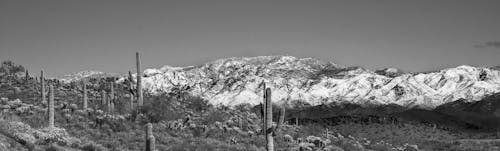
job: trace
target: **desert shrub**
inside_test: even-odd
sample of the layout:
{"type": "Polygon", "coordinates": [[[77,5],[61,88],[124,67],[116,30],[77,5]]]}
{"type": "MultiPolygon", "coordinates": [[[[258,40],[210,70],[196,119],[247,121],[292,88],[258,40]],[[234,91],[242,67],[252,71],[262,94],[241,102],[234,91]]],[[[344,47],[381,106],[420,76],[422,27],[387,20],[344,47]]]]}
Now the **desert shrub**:
{"type": "Polygon", "coordinates": [[[116,132],[127,131],[131,129],[131,126],[129,125],[132,125],[130,121],[125,120],[125,117],[120,115],[106,115],[103,119],[103,123],[107,125],[113,132],[116,132]]]}
{"type": "Polygon", "coordinates": [[[58,144],[54,144],[50,145],[47,149],[46,147],[45,151],[65,151],[66,149],[62,147],[57,145],[58,144]]]}
{"type": "Polygon", "coordinates": [[[247,150],[249,149],[244,146],[240,145],[232,145],[225,142],[222,142],[218,140],[207,138],[209,139],[190,139],[182,141],[182,143],[176,144],[172,144],[171,148],[168,149],[170,150],[181,151],[202,150],[210,151],[225,150],[240,151],[247,150]]]}
{"type": "Polygon", "coordinates": [[[68,146],[74,143],[78,143],[79,141],[80,140],[70,137],[69,135],[66,131],[65,129],[55,127],[53,128],[47,128],[49,127],[35,131],[33,134],[33,135],[37,140],[37,144],[41,144],[43,145],[55,143],[66,146],[68,146]]]}
{"type": "Polygon", "coordinates": [[[365,149],[363,145],[362,145],[358,142],[354,140],[346,139],[341,139],[339,146],[340,147],[346,150],[353,151],[364,151],[365,149]]]}
{"type": "Polygon", "coordinates": [[[40,128],[44,127],[48,125],[47,117],[43,116],[44,115],[42,111],[41,113],[34,115],[29,115],[22,117],[22,122],[27,124],[33,127],[34,128],[40,128]]]}
{"type": "Polygon", "coordinates": [[[325,147],[324,150],[327,151],[343,151],[345,150],[335,145],[329,145],[325,147]]]}
{"type": "Polygon", "coordinates": [[[149,122],[156,123],[160,121],[166,121],[180,119],[178,118],[182,117],[182,112],[179,112],[179,109],[176,109],[174,103],[175,100],[173,98],[164,96],[151,96],[153,97],[148,97],[144,102],[145,104],[140,109],[140,113],[141,113],[145,116],[146,120],[146,121],[143,122],[149,122]]]}
{"type": "Polygon", "coordinates": [[[234,108],[234,109],[239,111],[244,112],[252,111],[255,113],[254,109],[253,111],[253,106],[252,105],[247,103],[243,103],[243,104],[236,105],[234,108]]]}
{"type": "Polygon", "coordinates": [[[304,126],[296,133],[295,138],[299,137],[300,136],[318,136],[322,135],[322,133],[326,132],[324,131],[324,127],[321,125],[313,123],[311,123],[309,124],[304,126]]]}
{"type": "Polygon", "coordinates": [[[209,104],[208,100],[203,99],[203,98],[191,96],[187,96],[183,101],[186,105],[184,106],[188,109],[190,109],[196,112],[204,112],[209,110],[212,106],[213,105],[209,104]]]}
{"type": "Polygon", "coordinates": [[[11,61],[3,61],[1,66],[0,69],[0,73],[7,74],[7,75],[11,75],[21,72],[25,71],[25,68],[23,66],[19,65],[16,64],[11,61]]]}
{"type": "Polygon", "coordinates": [[[228,113],[220,110],[214,110],[210,112],[205,116],[203,118],[201,121],[202,124],[206,125],[210,125],[215,123],[216,122],[221,122],[226,121],[229,117],[228,113]]]}
{"type": "Polygon", "coordinates": [[[91,142],[89,143],[88,143],[84,145],[83,146],[81,149],[81,150],[86,151],[103,151],[108,150],[102,146],[102,145],[94,143],[95,142],[91,142]]]}

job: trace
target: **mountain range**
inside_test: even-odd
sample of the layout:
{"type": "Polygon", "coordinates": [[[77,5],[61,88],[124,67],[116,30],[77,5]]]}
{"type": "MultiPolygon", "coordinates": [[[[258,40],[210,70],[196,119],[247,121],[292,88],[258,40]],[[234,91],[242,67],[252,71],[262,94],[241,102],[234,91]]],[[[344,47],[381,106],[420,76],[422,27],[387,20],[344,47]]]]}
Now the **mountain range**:
{"type": "MultiPolygon", "coordinates": [[[[402,106],[432,109],[438,106],[458,100],[462,100],[466,102],[473,102],[500,91],[500,69],[492,67],[476,67],[464,65],[433,72],[419,73],[406,73],[394,68],[389,68],[373,71],[359,67],[347,67],[331,62],[327,62],[312,58],[299,58],[291,56],[261,56],[257,57],[237,57],[221,59],[197,66],[177,67],[166,66],[155,69],[146,69],[143,73],[143,86],[146,93],[155,94],[184,92],[207,99],[212,104],[218,104],[232,106],[245,103],[256,105],[262,102],[264,83],[267,88],[273,89],[271,97],[274,103],[289,105],[306,104],[314,106],[323,104],[340,103],[350,103],[364,106],[396,104],[402,106]]],[[[101,72],[87,72],[78,74],[65,76],[64,81],[69,82],[93,75],[105,74],[101,72]]],[[[127,75],[120,75],[118,82],[123,82],[127,79],[127,75]]]]}

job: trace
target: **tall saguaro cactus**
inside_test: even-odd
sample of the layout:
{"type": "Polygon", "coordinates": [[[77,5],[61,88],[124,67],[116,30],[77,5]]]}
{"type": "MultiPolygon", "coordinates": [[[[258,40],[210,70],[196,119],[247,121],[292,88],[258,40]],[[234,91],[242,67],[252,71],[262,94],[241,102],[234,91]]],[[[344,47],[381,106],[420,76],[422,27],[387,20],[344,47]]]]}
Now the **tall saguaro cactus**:
{"type": "Polygon", "coordinates": [[[133,79],[131,71],[128,71],[129,75],[129,83],[130,99],[130,109],[133,109],[134,107],[134,100],[135,96],[133,88],[133,79]]]}
{"type": "Polygon", "coordinates": [[[265,95],[265,127],[264,127],[266,138],[266,147],[267,151],[273,151],[274,149],[274,141],[272,132],[273,130],[272,117],[271,90],[270,88],[267,88],[265,92],[266,92],[265,95]]]}
{"type": "Polygon", "coordinates": [[[266,117],[266,110],[265,112],[266,108],[266,85],[264,81],[262,81],[263,89],[263,102],[261,108],[262,119],[263,127],[267,126],[266,125],[265,121],[266,117]]]}
{"type": "Polygon", "coordinates": [[[271,91],[270,87],[265,89],[264,97],[265,103],[262,105],[266,107],[265,108],[264,115],[265,115],[264,120],[264,126],[263,131],[265,135],[266,139],[266,150],[269,151],[273,151],[274,149],[274,141],[273,136],[275,136],[277,131],[282,127],[280,126],[284,123],[285,117],[285,106],[281,107],[280,114],[277,125],[273,125],[273,118],[272,120],[273,115],[272,110],[271,91]]]}
{"type": "Polygon", "coordinates": [[[25,73],[25,82],[28,82],[29,78],[30,80],[29,72],[26,68],[25,73]]]}
{"type": "Polygon", "coordinates": [[[142,77],[141,68],[140,57],[139,52],[136,52],[136,60],[137,76],[136,74],[137,80],[137,92],[138,106],[142,106],[143,104],[143,99],[142,82],[142,77]]]}
{"type": "Polygon", "coordinates": [[[84,81],[82,82],[83,92],[83,110],[86,111],[88,107],[88,102],[87,89],[86,82],[84,81]]]}
{"type": "Polygon", "coordinates": [[[278,124],[276,129],[279,129],[282,124],[284,123],[285,119],[285,114],[286,110],[285,106],[282,106],[280,112],[280,116],[278,122],[278,124]]]}
{"type": "Polygon", "coordinates": [[[155,145],[155,138],[152,131],[152,125],[153,124],[150,123],[146,124],[146,143],[145,147],[146,151],[154,151],[156,150],[155,145]]]}
{"type": "Polygon", "coordinates": [[[101,95],[102,100],[101,101],[101,109],[107,111],[106,108],[107,110],[107,99],[106,101],[107,96],[105,95],[107,95],[105,90],[102,90],[101,95]]]}
{"type": "Polygon", "coordinates": [[[54,127],[54,89],[53,85],[50,85],[49,88],[50,96],[49,94],[48,110],[49,114],[48,112],[49,127],[52,128],[54,127]]]}
{"type": "Polygon", "coordinates": [[[108,101],[109,103],[109,108],[110,112],[114,112],[114,102],[115,98],[114,87],[114,82],[111,82],[110,85],[110,97],[108,101]]]}
{"type": "Polygon", "coordinates": [[[114,82],[111,82],[110,85],[110,101],[114,101],[115,97],[114,99],[115,96],[114,89],[114,82]]]}
{"type": "Polygon", "coordinates": [[[148,151],[156,151],[155,143],[156,145],[155,141],[155,137],[152,135],[151,135],[148,137],[149,141],[149,146],[150,150],[148,151]]]}
{"type": "Polygon", "coordinates": [[[46,97],[45,93],[46,95],[45,87],[44,72],[45,71],[41,70],[40,78],[41,86],[41,93],[42,103],[45,103],[46,101],[46,97]]]}

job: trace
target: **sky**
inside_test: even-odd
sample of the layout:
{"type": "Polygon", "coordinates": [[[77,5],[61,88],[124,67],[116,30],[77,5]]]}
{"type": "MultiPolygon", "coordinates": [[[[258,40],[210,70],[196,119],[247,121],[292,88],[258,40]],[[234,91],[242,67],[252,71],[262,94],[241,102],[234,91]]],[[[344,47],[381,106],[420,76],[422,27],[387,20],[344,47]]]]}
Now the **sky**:
{"type": "Polygon", "coordinates": [[[140,51],[143,68],[158,68],[164,65],[177,66],[198,65],[221,58],[234,57],[247,57],[269,55],[289,55],[299,57],[311,57],[347,66],[360,66],[370,69],[393,67],[409,72],[417,72],[437,70],[462,65],[485,66],[500,65],[500,1],[496,0],[363,0],[216,0],[161,0],[156,1],[142,0],[18,0],[0,0],[0,61],[11,60],[26,67],[36,75],[42,67],[48,76],[59,76],[84,70],[95,70],[108,72],[123,73],[135,69],[135,52],[140,51]]]}

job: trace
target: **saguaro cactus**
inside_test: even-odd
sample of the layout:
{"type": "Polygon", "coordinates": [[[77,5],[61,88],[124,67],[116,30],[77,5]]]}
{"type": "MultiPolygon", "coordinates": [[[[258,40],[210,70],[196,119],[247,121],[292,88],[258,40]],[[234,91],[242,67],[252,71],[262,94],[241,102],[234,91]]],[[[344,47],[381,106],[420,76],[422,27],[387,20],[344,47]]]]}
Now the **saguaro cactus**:
{"type": "Polygon", "coordinates": [[[273,125],[273,121],[272,119],[273,115],[272,110],[271,91],[271,89],[266,87],[265,92],[265,96],[264,94],[265,101],[264,106],[265,104],[265,109],[264,116],[265,114],[264,123],[264,128],[263,128],[266,139],[266,147],[267,151],[273,151],[274,149],[274,141],[273,136],[275,136],[277,131],[280,129],[281,125],[283,125],[285,118],[285,106],[281,107],[280,114],[277,125],[275,126],[273,125]]]}
{"type": "Polygon", "coordinates": [[[152,135],[148,137],[149,139],[149,145],[150,151],[156,151],[155,143],[156,145],[155,141],[155,137],[152,135]]]}
{"type": "Polygon", "coordinates": [[[266,147],[267,151],[273,151],[274,149],[274,141],[272,131],[273,131],[272,122],[272,114],[271,89],[269,88],[267,88],[265,92],[265,108],[265,127],[264,127],[266,138],[266,147]]]}
{"type": "Polygon", "coordinates": [[[50,96],[49,94],[48,110],[49,114],[48,112],[49,127],[52,128],[54,127],[54,89],[53,85],[50,85],[49,88],[50,96]]]}
{"type": "Polygon", "coordinates": [[[114,82],[111,82],[110,85],[110,93],[109,97],[110,96],[108,101],[109,103],[109,108],[110,112],[114,112],[114,102],[115,98],[114,87],[114,82]]]}
{"type": "Polygon", "coordinates": [[[83,110],[86,111],[88,107],[88,103],[87,90],[86,82],[84,81],[82,82],[83,92],[83,110]]]}
{"type": "Polygon", "coordinates": [[[266,125],[265,121],[266,117],[266,110],[265,112],[266,108],[266,85],[264,81],[262,81],[263,89],[263,102],[261,107],[261,111],[262,119],[263,127],[267,126],[266,125]]]}
{"type": "Polygon", "coordinates": [[[142,106],[143,104],[143,99],[142,82],[142,75],[141,70],[140,57],[139,52],[136,52],[136,60],[137,76],[136,74],[137,80],[137,92],[138,106],[142,106]]]}
{"type": "Polygon", "coordinates": [[[18,95],[21,91],[22,90],[18,87],[13,87],[13,89],[12,90],[15,97],[18,97],[18,95]]]}
{"type": "Polygon", "coordinates": [[[110,101],[113,101],[115,99],[114,88],[114,82],[111,82],[110,85],[110,101]]]}
{"type": "Polygon", "coordinates": [[[107,104],[107,100],[106,97],[107,99],[106,92],[105,90],[102,90],[101,95],[102,100],[101,101],[101,109],[106,111],[107,104]]]}
{"type": "Polygon", "coordinates": [[[41,89],[41,93],[42,103],[45,103],[46,101],[46,97],[45,93],[46,95],[45,86],[44,73],[42,69],[41,72],[40,77],[41,89]]]}
{"type": "Polygon", "coordinates": [[[280,112],[280,116],[278,122],[278,126],[277,124],[276,130],[278,130],[284,122],[285,120],[285,113],[286,111],[285,106],[282,106],[280,112]]]}
{"type": "Polygon", "coordinates": [[[129,83],[130,99],[130,109],[133,109],[134,107],[134,98],[135,96],[133,88],[133,79],[131,71],[128,71],[129,75],[129,83]]]}
{"type": "Polygon", "coordinates": [[[153,124],[150,123],[146,124],[146,143],[145,147],[146,151],[154,151],[156,150],[155,145],[155,138],[152,131],[152,125],[153,124]]]}
{"type": "Polygon", "coordinates": [[[29,78],[30,78],[29,73],[29,72],[26,68],[25,73],[25,82],[28,82],[29,78]]]}
{"type": "Polygon", "coordinates": [[[110,96],[109,95],[105,96],[107,97],[106,102],[106,110],[109,114],[110,113],[112,112],[112,108],[110,96]]]}
{"type": "Polygon", "coordinates": [[[114,111],[114,103],[111,98],[113,97],[110,95],[109,94],[108,105],[108,112],[113,113],[114,111]]]}
{"type": "Polygon", "coordinates": [[[113,112],[111,113],[115,112],[115,106],[114,102],[110,102],[109,106],[110,104],[110,112],[113,112]]]}

